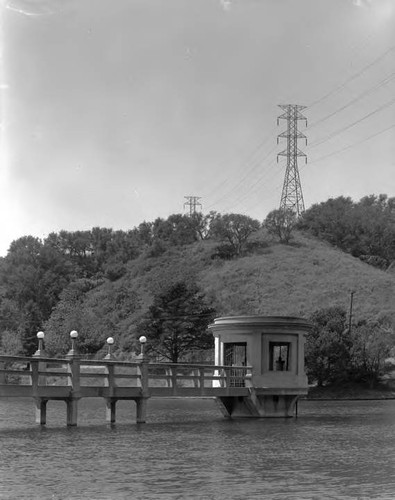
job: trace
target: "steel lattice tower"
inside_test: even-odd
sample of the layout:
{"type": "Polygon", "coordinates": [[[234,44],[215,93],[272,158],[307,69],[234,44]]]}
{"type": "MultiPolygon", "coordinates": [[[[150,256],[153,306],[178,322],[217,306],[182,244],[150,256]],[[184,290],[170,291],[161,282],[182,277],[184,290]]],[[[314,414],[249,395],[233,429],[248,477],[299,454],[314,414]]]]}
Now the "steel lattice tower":
{"type": "Polygon", "coordinates": [[[287,156],[287,162],[285,175],[280,204],[280,210],[290,209],[299,217],[305,210],[302,190],[298,168],[297,157],[304,156],[307,163],[307,158],[305,154],[298,149],[297,143],[298,139],[305,139],[307,144],[307,139],[305,135],[298,131],[298,120],[305,120],[307,125],[307,119],[303,116],[301,112],[306,106],[287,104],[289,105],[279,105],[285,112],[277,118],[277,125],[280,119],[287,119],[287,130],[277,136],[277,143],[279,143],[279,138],[287,138],[287,148],[276,156],[278,162],[278,156],[287,156]]]}
{"type": "Polygon", "coordinates": [[[201,199],[201,197],[193,196],[184,196],[184,198],[188,200],[188,201],[184,203],[184,208],[185,210],[185,206],[189,206],[189,215],[191,216],[197,212],[197,207],[199,206],[201,207],[202,206],[200,202],[197,201],[200,199],[201,199]]]}

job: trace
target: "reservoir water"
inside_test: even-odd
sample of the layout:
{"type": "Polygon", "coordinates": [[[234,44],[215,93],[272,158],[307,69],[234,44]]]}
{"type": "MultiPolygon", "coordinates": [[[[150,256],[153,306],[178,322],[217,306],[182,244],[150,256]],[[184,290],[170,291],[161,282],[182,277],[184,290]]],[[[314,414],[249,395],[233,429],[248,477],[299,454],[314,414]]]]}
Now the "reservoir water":
{"type": "Polygon", "coordinates": [[[153,499],[203,499],[207,500],[256,499],[315,499],[395,499],[395,401],[299,401],[298,419],[249,419],[225,420],[212,399],[150,400],[148,404],[148,420],[146,424],[134,424],[135,410],[133,402],[120,402],[117,411],[117,424],[112,426],[105,423],[104,401],[95,399],[80,401],[79,427],[65,428],[65,403],[52,401],[48,402],[47,427],[34,425],[34,409],[32,400],[0,400],[0,499],[86,500],[153,499]]]}

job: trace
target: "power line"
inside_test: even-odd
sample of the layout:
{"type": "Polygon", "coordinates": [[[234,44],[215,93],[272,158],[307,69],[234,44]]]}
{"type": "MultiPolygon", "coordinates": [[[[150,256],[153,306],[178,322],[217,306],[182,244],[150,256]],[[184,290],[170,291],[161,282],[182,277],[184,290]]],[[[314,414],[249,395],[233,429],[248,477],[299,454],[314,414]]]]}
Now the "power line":
{"type": "Polygon", "coordinates": [[[341,153],[356,146],[356,145],[361,144],[371,139],[384,133],[393,128],[395,128],[395,124],[392,124],[392,125],[380,131],[352,144],[345,147],[341,149],[328,154],[318,158],[314,160],[314,159],[309,162],[309,164],[313,164],[321,161],[327,158],[341,153]]]}
{"type": "Polygon", "coordinates": [[[380,106],[371,112],[365,115],[359,119],[352,123],[334,132],[326,137],[314,142],[310,144],[310,148],[316,147],[324,143],[343,132],[351,128],[365,120],[370,117],[395,103],[395,98],[394,98],[380,106]]]}
{"type": "Polygon", "coordinates": [[[246,179],[248,179],[253,172],[262,165],[262,162],[266,160],[275,150],[277,146],[274,146],[265,156],[263,159],[254,160],[253,166],[247,171],[244,175],[231,190],[227,192],[220,197],[215,200],[209,207],[209,208],[215,204],[218,204],[234,195],[232,194],[240,191],[240,187],[246,179]]]}
{"type": "Polygon", "coordinates": [[[372,67],[382,60],[391,52],[395,50],[395,44],[386,50],[386,51],[356,73],[355,73],[341,84],[337,87],[326,94],[317,100],[310,104],[309,109],[310,109],[323,101],[332,95],[336,93],[346,87],[349,83],[357,78],[367,71],[372,67]]]}
{"type": "Polygon", "coordinates": [[[332,112],[309,126],[309,130],[315,127],[321,123],[334,116],[338,113],[346,109],[360,100],[366,96],[390,82],[395,79],[395,72],[392,72],[389,76],[382,80],[377,84],[359,95],[347,103],[343,106],[332,112]]]}

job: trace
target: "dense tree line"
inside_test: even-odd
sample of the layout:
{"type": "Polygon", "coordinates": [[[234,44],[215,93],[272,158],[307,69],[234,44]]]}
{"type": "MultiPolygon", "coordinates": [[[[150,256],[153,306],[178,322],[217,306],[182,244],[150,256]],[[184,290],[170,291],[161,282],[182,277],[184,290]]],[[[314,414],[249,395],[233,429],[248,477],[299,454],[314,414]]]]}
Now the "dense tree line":
{"type": "Polygon", "coordinates": [[[371,387],[378,383],[381,377],[391,365],[388,363],[388,359],[395,354],[395,334],[391,318],[384,316],[369,320],[365,319],[350,325],[346,311],[339,307],[328,307],[315,312],[310,318],[314,326],[312,330],[307,337],[306,348],[306,366],[309,379],[320,386],[327,385],[338,385],[348,382],[360,382],[367,383],[371,387]]]}
{"type": "MultiPolygon", "coordinates": [[[[48,345],[53,352],[57,351],[55,344],[63,347],[66,340],[59,337],[54,330],[60,327],[63,333],[67,325],[74,329],[83,322],[85,337],[81,340],[82,350],[99,350],[102,341],[95,340],[106,328],[117,331],[123,320],[115,314],[116,304],[110,301],[120,298],[105,298],[105,306],[100,313],[90,318],[92,307],[90,291],[109,282],[116,282],[126,274],[128,263],[138,258],[147,259],[159,256],[173,247],[188,245],[197,241],[210,239],[218,242],[218,249],[227,244],[226,258],[238,257],[246,250],[248,237],[260,227],[260,222],[244,215],[234,214],[221,215],[213,211],[205,215],[198,213],[191,215],[173,214],[166,219],[158,218],[152,222],[144,222],[129,231],[124,231],[98,227],[85,231],[51,233],[43,240],[30,236],[22,237],[12,243],[6,256],[0,260],[0,348],[15,353],[32,354],[36,347],[36,334],[45,324],[48,328],[48,345]]],[[[223,257],[220,251],[214,250],[213,257],[223,257]]]]}
{"type": "Polygon", "coordinates": [[[325,240],[358,258],[379,268],[386,269],[395,258],[395,197],[389,198],[385,194],[377,196],[373,195],[364,197],[358,202],[353,202],[351,198],[339,197],[313,206],[306,211],[298,222],[298,228],[306,230],[318,237],[325,240]]]}

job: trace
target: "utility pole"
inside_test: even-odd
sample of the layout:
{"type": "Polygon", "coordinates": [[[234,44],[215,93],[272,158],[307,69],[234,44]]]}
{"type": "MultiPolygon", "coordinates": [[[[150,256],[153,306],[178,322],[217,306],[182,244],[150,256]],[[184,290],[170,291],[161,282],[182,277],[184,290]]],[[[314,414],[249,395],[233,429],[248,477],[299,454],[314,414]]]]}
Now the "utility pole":
{"type": "Polygon", "coordinates": [[[349,335],[351,334],[352,326],[352,320],[353,302],[353,297],[355,293],[355,291],[351,291],[350,294],[350,303],[349,320],[349,335]]]}
{"type": "Polygon", "coordinates": [[[279,138],[287,138],[287,148],[277,155],[277,163],[278,161],[278,156],[287,156],[287,163],[280,204],[280,210],[284,210],[288,209],[292,211],[299,217],[305,210],[303,196],[297,162],[297,157],[304,156],[307,163],[307,158],[305,154],[299,150],[297,143],[298,139],[305,139],[307,144],[307,139],[305,135],[298,131],[297,120],[305,120],[307,125],[307,119],[303,116],[301,112],[306,106],[287,104],[289,105],[278,105],[285,112],[277,118],[277,125],[279,125],[279,119],[287,119],[287,130],[277,136],[277,145],[279,142],[279,138]]]}
{"type": "Polygon", "coordinates": [[[197,208],[198,206],[202,207],[202,204],[197,200],[201,199],[201,197],[193,196],[184,196],[184,198],[188,200],[188,201],[184,203],[184,210],[186,206],[189,206],[189,215],[191,216],[196,213],[197,213],[197,208]]]}

